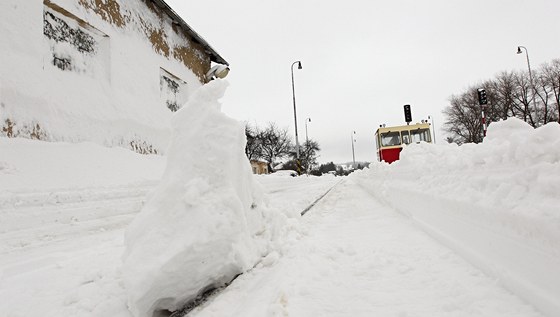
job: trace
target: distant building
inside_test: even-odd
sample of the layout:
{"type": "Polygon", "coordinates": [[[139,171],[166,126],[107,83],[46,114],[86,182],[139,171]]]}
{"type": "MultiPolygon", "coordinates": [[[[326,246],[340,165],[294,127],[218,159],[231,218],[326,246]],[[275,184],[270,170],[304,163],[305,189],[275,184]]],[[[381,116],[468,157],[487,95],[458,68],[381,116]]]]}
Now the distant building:
{"type": "Polygon", "coordinates": [[[52,141],[91,141],[110,146],[124,146],[142,153],[161,153],[169,143],[171,115],[186,102],[193,91],[210,80],[206,75],[213,65],[229,64],[197,33],[162,0],[50,0],[38,1],[2,0],[0,4],[0,27],[2,38],[0,42],[0,136],[31,138],[52,141]]]}
{"type": "Polygon", "coordinates": [[[268,163],[263,161],[252,160],[250,161],[253,173],[254,174],[268,174],[269,172],[268,167],[268,163]]]}

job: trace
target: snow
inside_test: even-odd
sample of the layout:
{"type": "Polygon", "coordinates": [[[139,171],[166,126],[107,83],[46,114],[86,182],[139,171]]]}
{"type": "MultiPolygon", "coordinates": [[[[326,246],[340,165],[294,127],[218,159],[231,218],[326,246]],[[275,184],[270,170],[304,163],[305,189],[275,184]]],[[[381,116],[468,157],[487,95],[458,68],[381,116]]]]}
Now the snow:
{"type": "Polygon", "coordinates": [[[129,307],[135,316],[150,316],[161,311],[177,311],[206,289],[223,286],[239,274],[254,266],[260,259],[268,254],[273,237],[271,233],[278,231],[285,221],[264,207],[262,193],[253,178],[249,162],[245,156],[244,147],[246,142],[243,124],[227,117],[221,112],[218,99],[222,97],[227,86],[225,81],[216,80],[198,90],[184,107],[178,111],[173,120],[173,137],[163,178],[145,207],[127,230],[124,266],[124,279],[129,297],[129,307]]]}
{"type": "Polygon", "coordinates": [[[250,174],[250,167],[243,155],[243,125],[222,115],[217,101],[226,89],[224,81],[216,81],[192,95],[189,103],[173,119],[174,140],[165,156],[141,155],[119,148],[106,148],[93,143],[49,143],[33,140],[0,138],[0,316],[149,316],[177,308],[209,285],[219,286],[243,271],[228,287],[191,312],[189,316],[468,316],[560,316],[560,196],[560,125],[553,123],[534,130],[516,119],[490,124],[486,140],[479,145],[416,144],[404,149],[401,160],[392,164],[372,163],[369,168],[346,177],[293,177],[250,174]],[[302,218],[300,213],[330,189],[302,218]]]}
{"type": "MultiPolygon", "coordinates": [[[[124,285],[122,255],[125,251],[124,232],[155,192],[166,168],[166,157],[151,155],[141,155],[119,148],[105,148],[93,143],[58,143],[33,140],[0,138],[0,299],[0,316],[15,317],[35,315],[54,316],[132,316],[127,307],[127,292],[124,285]]],[[[281,255],[284,249],[296,243],[299,230],[298,214],[335,183],[331,180],[316,178],[277,178],[265,176],[254,177],[264,190],[266,205],[270,211],[275,210],[287,215],[286,225],[274,234],[285,239],[274,244],[275,251],[262,260],[270,266],[281,255]]]]}
{"type": "Polygon", "coordinates": [[[412,222],[377,201],[350,178],[337,186],[302,219],[303,232],[297,244],[288,249],[275,265],[256,269],[240,277],[220,295],[193,312],[190,316],[406,316],[541,316],[534,308],[504,290],[491,279],[469,264],[452,251],[435,242],[412,222]]]}
{"type": "MultiPolygon", "coordinates": [[[[95,56],[80,54],[66,44],[46,40],[43,33],[43,1],[0,1],[0,26],[2,30],[0,72],[0,122],[15,118],[14,134],[35,132],[50,143],[33,140],[0,137],[0,316],[86,316],[149,317],[175,310],[208,288],[222,286],[241,273],[228,287],[191,312],[188,316],[525,316],[560,316],[560,126],[554,122],[534,130],[517,118],[490,124],[485,142],[476,145],[416,144],[406,147],[395,164],[372,163],[369,168],[346,177],[322,176],[253,175],[243,152],[244,141],[243,125],[221,114],[219,100],[228,85],[220,79],[203,86],[194,74],[177,61],[153,53],[153,47],[141,35],[137,21],[119,29],[70,0],[56,2],[77,17],[85,17],[95,29],[87,29],[98,45],[95,56]],[[160,75],[169,73],[187,82],[179,95],[189,102],[175,114],[168,110],[162,99],[170,92],[160,90],[160,75]],[[60,71],[48,61],[53,54],[74,59],[74,71],[60,71]],[[166,156],[137,154],[125,149],[104,147],[143,145],[166,156]]],[[[154,13],[142,14],[140,2],[121,2],[122,9],[152,26],[161,22],[154,13]]],[[[169,37],[171,47],[182,39],[169,37]]]]}
{"type": "MultiPolygon", "coordinates": [[[[121,11],[131,12],[131,21],[122,29],[105,21],[98,15],[86,10],[76,0],[59,0],[55,3],[78,17],[88,21],[95,29],[83,30],[97,40],[97,50],[95,54],[83,54],[67,43],[50,41],[43,35],[43,11],[52,11],[41,1],[2,0],[0,4],[0,28],[2,36],[0,47],[3,57],[0,61],[0,71],[3,75],[0,79],[0,126],[4,127],[6,120],[13,121],[13,134],[28,135],[39,124],[41,139],[51,141],[83,142],[88,141],[107,146],[120,146],[129,148],[133,145],[163,153],[168,148],[171,133],[170,124],[173,113],[167,108],[160,89],[160,74],[164,68],[187,83],[179,94],[185,99],[202,84],[195,74],[178,61],[155,53],[153,47],[139,27],[140,23],[165,31],[171,47],[181,41],[171,29],[171,25],[164,24],[156,14],[146,8],[144,3],[137,1],[119,1],[121,11]],[[74,62],[75,70],[63,72],[51,63],[53,53],[63,57],[70,57],[74,62]]],[[[57,13],[59,18],[76,27],[77,21],[57,13]]]]}
{"type": "Polygon", "coordinates": [[[558,194],[560,188],[560,125],[552,122],[539,129],[533,129],[517,118],[490,124],[487,138],[479,145],[468,144],[463,146],[422,144],[406,148],[402,154],[402,159],[390,166],[383,164],[372,164],[369,170],[357,176],[358,182],[374,196],[410,218],[432,236],[457,252],[508,288],[551,316],[557,315],[560,310],[560,200],[558,194]]]}

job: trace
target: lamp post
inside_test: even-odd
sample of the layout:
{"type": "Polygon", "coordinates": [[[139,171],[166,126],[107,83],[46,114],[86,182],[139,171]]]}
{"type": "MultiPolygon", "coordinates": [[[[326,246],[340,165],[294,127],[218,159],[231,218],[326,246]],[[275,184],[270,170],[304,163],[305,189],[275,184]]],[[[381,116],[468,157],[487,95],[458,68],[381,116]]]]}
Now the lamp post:
{"type": "Polygon", "coordinates": [[[353,133],[351,133],[352,150],[353,162],[353,164],[352,168],[356,167],[355,166],[355,160],[354,143],[355,141],[354,136],[356,133],[354,130],[353,133]]]}
{"type": "Polygon", "coordinates": [[[311,122],[311,118],[306,118],[305,122],[306,136],[306,141],[307,145],[309,142],[308,138],[308,134],[307,123],[310,122],[311,122]]]}
{"type": "Polygon", "coordinates": [[[291,66],[292,89],[293,95],[294,120],[295,126],[296,151],[296,163],[298,171],[298,175],[301,174],[299,146],[298,134],[297,125],[296,102],[295,93],[295,88],[294,81],[293,68],[295,64],[298,64],[298,69],[302,69],[301,61],[295,61],[291,66]]]}
{"type": "Polygon", "coordinates": [[[530,79],[531,87],[533,91],[531,99],[532,102],[533,100],[533,104],[535,109],[535,116],[537,116],[536,120],[537,119],[538,121],[538,117],[537,112],[538,110],[534,100],[535,92],[536,92],[533,80],[532,72],[531,70],[528,52],[527,48],[523,46],[518,46],[517,54],[522,54],[522,49],[525,51],[526,55],[527,63],[529,74],[530,79]]]}
{"type": "Polygon", "coordinates": [[[435,145],[436,141],[435,125],[433,117],[430,115],[428,115],[428,119],[431,120],[432,127],[433,131],[433,142],[435,145]]]}
{"type": "Polygon", "coordinates": [[[307,117],[305,121],[306,142],[306,166],[307,164],[306,172],[308,176],[309,174],[310,165],[309,160],[309,148],[310,144],[309,143],[308,134],[307,123],[310,122],[311,122],[311,118],[307,117]]]}

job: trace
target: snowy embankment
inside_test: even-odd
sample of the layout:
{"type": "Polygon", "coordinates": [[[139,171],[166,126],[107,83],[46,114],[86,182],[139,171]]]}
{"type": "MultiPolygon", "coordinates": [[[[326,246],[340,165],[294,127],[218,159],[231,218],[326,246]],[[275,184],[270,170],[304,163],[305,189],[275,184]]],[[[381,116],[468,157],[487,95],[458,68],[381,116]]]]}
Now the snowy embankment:
{"type": "Polygon", "coordinates": [[[251,268],[275,250],[274,244],[282,237],[281,233],[288,223],[289,215],[266,207],[262,189],[253,177],[244,149],[246,141],[243,124],[221,113],[219,100],[223,95],[228,84],[223,81],[213,81],[195,92],[184,107],[177,112],[173,119],[173,138],[168,152],[166,169],[161,182],[147,204],[127,229],[123,273],[130,311],[137,317],[158,316],[179,310],[207,290],[224,286],[240,274],[251,268]]]}
{"type": "Polygon", "coordinates": [[[533,304],[549,316],[560,316],[560,220],[560,125],[552,123],[535,130],[520,120],[510,119],[504,122],[493,123],[483,144],[458,146],[454,145],[435,145],[423,144],[410,146],[402,151],[401,160],[390,165],[382,163],[372,164],[369,169],[353,176],[354,180],[376,197],[411,218],[434,237],[450,247],[491,276],[496,277],[504,286],[533,304]]]}
{"type": "MultiPolygon", "coordinates": [[[[166,157],[154,155],[142,155],[120,148],[106,148],[93,143],[60,143],[23,139],[0,138],[0,299],[0,316],[18,317],[23,316],[111,316],[128,317],[132,316],[127,307],[127,296],[124,288],[121,257],[124,251],[124,230],[141,209],[159,181],[165,168],[166,157]]],[[[279,244],[276,255],[281,254],[283,248],[296,243],[299,235],[299,213],[334,184],[338,178],[278,177],[274,175],[265,175],[254,178],[263,186],[269,208],[291,216],[285,229],[285,243],[279,244]]]]}

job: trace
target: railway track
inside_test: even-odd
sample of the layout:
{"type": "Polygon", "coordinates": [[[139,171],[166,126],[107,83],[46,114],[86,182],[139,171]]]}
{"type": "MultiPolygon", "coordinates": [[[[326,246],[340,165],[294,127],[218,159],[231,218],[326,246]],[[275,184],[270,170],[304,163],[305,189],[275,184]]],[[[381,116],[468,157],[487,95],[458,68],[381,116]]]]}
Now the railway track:
{"type": "MultiPolygon", "coordinates": [[[[185,317],[192,311],[199,306],[207,302],[216,297],[240,276],[245,273],[241,273],[236,276],[224,286],[216,287],[210,286],[203,290],[196,298],[189,302],[181,309],[177,311],[171,313],[170,317],[185,317]]],[[[344,180],[340,180],[328,189],[315,200],[300,212],[301,216],[303,216],[310,210],[320,201],[325,198],[328,194],[330,192],[344,180]]],[[[255,269],[260,262],[258,262],[248,271],[255,269]]]]}

